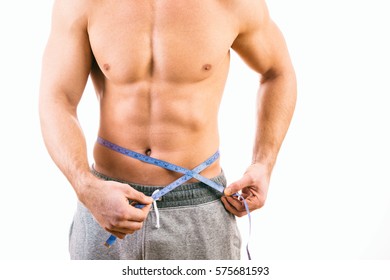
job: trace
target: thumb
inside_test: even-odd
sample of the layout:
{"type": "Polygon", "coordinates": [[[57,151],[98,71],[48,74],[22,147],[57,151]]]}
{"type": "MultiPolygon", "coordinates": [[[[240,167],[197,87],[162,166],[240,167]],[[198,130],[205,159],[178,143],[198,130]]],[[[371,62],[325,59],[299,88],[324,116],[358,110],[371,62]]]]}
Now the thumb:
{"type": "Polygon", "coordinates": [[[245,187],[251,185],[251,180],[249,176],[245,175],[238,181],[231,183],[226,189],[225,187],[224,193],[226,196],[230,196],[235,193],[236,193],[241,190],[245,187]]]}
{"type": "Polygon", "coordinates": [[[140,204],[148,205],[152,203],[153,203],[153,201],[152,197],[148,196],[147,196],[141,192],[138,191],[133,188],[129,187],[127,192],[126,195],[128,199],[138,202],[140,204]]]}

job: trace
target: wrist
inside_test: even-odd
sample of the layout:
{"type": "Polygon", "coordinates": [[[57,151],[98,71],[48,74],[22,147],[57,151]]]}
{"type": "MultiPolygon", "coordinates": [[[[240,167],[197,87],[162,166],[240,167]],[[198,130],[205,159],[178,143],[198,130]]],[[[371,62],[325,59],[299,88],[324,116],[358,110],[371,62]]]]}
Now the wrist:
{"type": "Polygon", "coordinates": [[[266,157],[256,158],[254,157],[251,164],[252,166],[256,166],[262,169],[267,171],[267,173],[271,174],[272,171],[275,163],[276,159],[271,157],[266,157]]]}
{"type": "Polygon", "coordinates": [[[94,186],[99,179],[94,176],[91,172],[87,171],[79,174],[78,173],[78,177],[74,180],[73,187],[79,200],[84,203],[85,198],[88,197],[89,190],[94,186]]]}
{"type": "Polygon", "coordinates": [[[253,172],[258,175],[263,177],[264,176],[269,178],[270,176],[271,178],[272,168],[269,164],[267,164],[260,162],[252,162],[252,163],[246,171],[246,172],[244,173],[253,172]]]}

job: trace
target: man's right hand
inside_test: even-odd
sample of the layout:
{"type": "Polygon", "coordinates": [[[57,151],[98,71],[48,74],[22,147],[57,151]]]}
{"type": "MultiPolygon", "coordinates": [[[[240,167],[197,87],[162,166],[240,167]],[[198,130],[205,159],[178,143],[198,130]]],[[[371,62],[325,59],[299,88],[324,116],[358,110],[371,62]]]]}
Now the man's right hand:
{"type": "Polygon", "coordinates": [[[81,187],[82,191],[79,194],[79,199],[90,211],[100,226],[112,234],[121,239],[123,239],[127,234],[131,234],[142,228],[143,222],[146,218],[150,209],[153,199],[125,184],[113,181],[105,181],[95,178],[95,179],[81,187]],[[129,200],[137,202],[146,205],[143,209],[139,209],[129,204],[129,200]]]}

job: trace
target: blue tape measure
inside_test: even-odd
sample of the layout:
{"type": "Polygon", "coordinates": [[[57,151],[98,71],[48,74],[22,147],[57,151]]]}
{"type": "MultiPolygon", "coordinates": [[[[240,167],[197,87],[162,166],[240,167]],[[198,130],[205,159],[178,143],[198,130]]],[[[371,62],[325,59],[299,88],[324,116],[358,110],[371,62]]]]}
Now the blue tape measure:
{"type": "MultiPolygon", "coordinates": [[[[100,137],[98,137],[97,142],[102,145],[110,149],[122,154],[149,164],[155,165],[163,168],[169,170],[184,174],[184,175],[162,189],[158,192],[152,195],[153,200],[157,200],[169,192],[191,179],[194,178],[218,191],[222,193],[224,192],[224,187],[201,175],[199,173],[208,167],[218,159],[220,155],[218,151],[205,161],[193,169],[192,170],[161,160],[124,148],[100,137]]],[[[251,230],[251,220],[249,208],[247,202],[241,194],[236,193],[232,196],[238,197],[244,204],[249,220],[249,235],[251,230]]],[[[113,234],[105,241],[105,246],[109,247],[113,245],[117,239],[113,234]]],[[[134,205],[134,207],[141,209],[146,205],[141,204],[134,205]]],[[[246,248],[249,260],[251,258],[249,251],[249,244],[247,244],[246,248]]]]}
{"type": "Polygon", "coordinates": [[[185,174],[185,175],[169,185],[163,188],[159,193],[164,193],[158,195],[158,198],[164,195],[178,186],[182,184],[192,178],[194,178],[208,185],[218,191],[223,193],[224,187],[207,178],[204,177],[197,173],[202,171],[209,166],[218,159],[220,155],[219,151],[218,151],[205,161],[198,166],[191,170],[176,165],[171,163],[138,153],[128,149],[124,148],[106,140],[98,136],[97,142],[110,149],[125,155],[139,160],[143,162],[161,167],[179,173],[185,174]]]}

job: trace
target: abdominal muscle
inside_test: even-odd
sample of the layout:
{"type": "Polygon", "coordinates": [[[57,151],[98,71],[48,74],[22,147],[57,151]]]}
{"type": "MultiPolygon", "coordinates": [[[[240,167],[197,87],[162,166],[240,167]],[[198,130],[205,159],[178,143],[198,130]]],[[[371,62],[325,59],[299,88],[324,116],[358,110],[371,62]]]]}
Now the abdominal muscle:
{"type": "MultiPolygon", "coordinates": [[[[94,57],[91,75],[100,103],[100,123],[99,136],[122,147],[190,169],[194,168],[216,152],[219,145],[217,114],[228,72],[230,56],[230,48],[238,33],[234,19],[225,1],[189,0],[185,1],[119,1],[113,6],[110,1],[101,1],[95,2],[88,21],[88,37],[94,57]]],[[[130,182],[146,185],[166,185],[182,175],[130,158],[96,143],[94,150],[95,169],[105,175],[130,182]]],[[[200,174],[210,178],[219,175],[222,170],[218,160],[200,174]]]]}
{"type": "MultiPolygon", "coordinates": [[[[218,110],[224,86],[224,77],[210,77],[205,80],[193,83],[171,83],[163,81],[155,81],[141,80],[127,84],[117,85],[112,84],[104,77],[104,89],[99,96],[100,104],[100,123],[99,136],[122,147],[187,168],[192,169],[204,161],[218,150],[219,143],[218,128],[218,110]]],[[[114,178],[143,185],[160,186],[166,185],[183,175],[128,157],[96,143],[94,149],[94,167],[98,172],[114,178]]],[[[219,175],[221,171],[219,159],[201,173],[204,176],[209,178],[219,175]]],[[[96,75],[94,80],[95,85],[100,84],[96,79],[102,75],[96,75]]]]}

